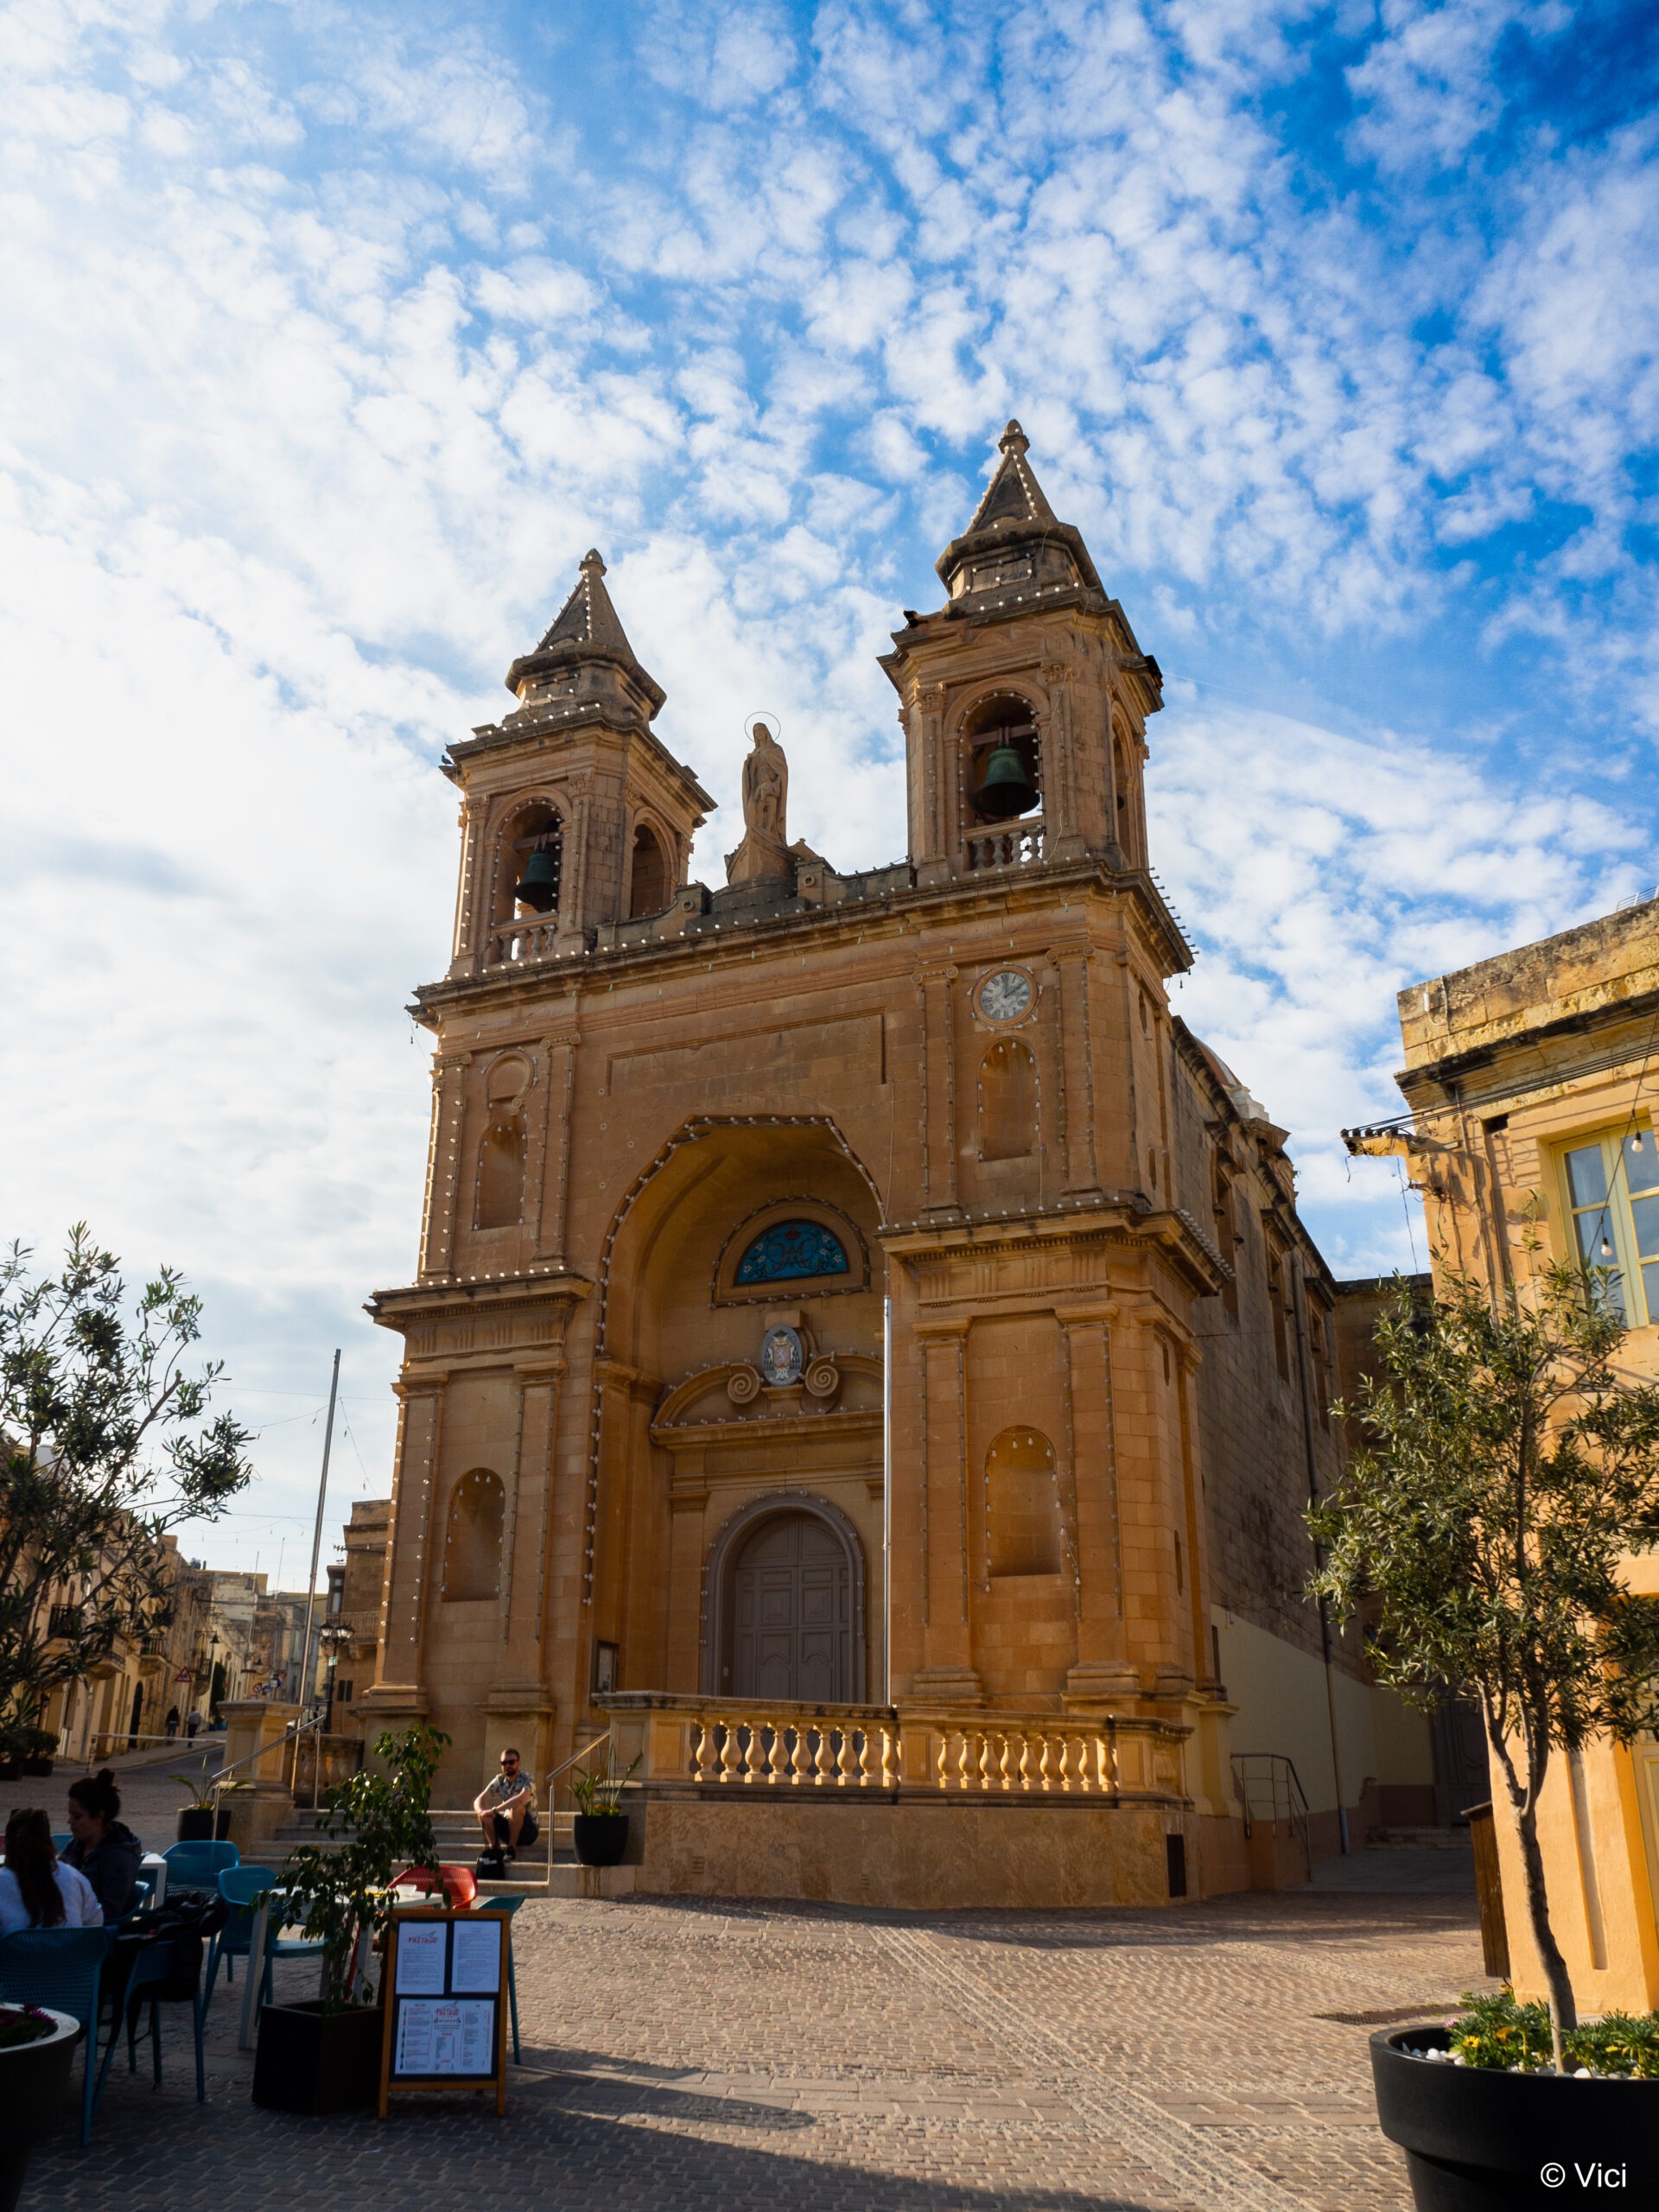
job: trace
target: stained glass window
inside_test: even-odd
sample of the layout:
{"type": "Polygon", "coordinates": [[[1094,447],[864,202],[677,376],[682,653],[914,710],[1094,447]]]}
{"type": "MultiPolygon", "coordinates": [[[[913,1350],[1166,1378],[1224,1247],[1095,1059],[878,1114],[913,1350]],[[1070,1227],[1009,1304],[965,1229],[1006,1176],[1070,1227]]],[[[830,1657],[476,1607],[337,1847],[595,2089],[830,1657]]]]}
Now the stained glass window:
{"type": "Polygon", "coordinates": [[[737,1269],[735,1282],[740,1286],[848,1273],[849,1262],[839,1239],[819,1224],[807,1219],[776,1223],[760,1234],[747,1249],[737,1269]]]}

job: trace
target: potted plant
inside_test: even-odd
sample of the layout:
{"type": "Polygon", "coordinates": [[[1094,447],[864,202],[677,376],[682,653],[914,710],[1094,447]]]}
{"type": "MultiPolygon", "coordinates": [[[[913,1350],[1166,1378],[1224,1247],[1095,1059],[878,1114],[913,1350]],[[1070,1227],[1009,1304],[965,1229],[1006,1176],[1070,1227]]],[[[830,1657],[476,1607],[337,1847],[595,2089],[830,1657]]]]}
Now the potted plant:
{"type": "Polygon", "coordinates": [[[31,2005],[0,2005],[0,2212],[14,2212],[35,2139],[56,2124],[68,2086],[81,2024],[71,2014],[31,2005]]]}
{"type": "Polygon", "coordinates": [[[266,2005],[261,2010],[252,2092],[254,2102],[273,2108],[315,2114],[369,2106],[378,2100],[384,2018],[376,1957],[396,1908],[391,1878],[407,1866],[437,1871],[438,1851],[429,1818],[432,1780],[447,1734],[420,1727],[378,1736],[372,1748],[385,1772],[363,1770],[325,1794],[322,1830],[334,1847],[296,1846],[278,1872],[284,1917],[324,1947],[325,1995],[313,2001],[266,2005]]]}
{"type": "MultiPolygon", "coordinates": [[[[1310,1588],[1348,1611],[1366,1605],[1376,1675],[1424,1709],[1451,1694],[1470,1697],[1482,1711],[1495,1787],[1513,1822],[1523,1872],[1524,1908],[1548,1992],[1548,2004],[1485,2016],[1473,1999],[1463,2019],[1375,2037],[1372,2064],[1382,2130],[1404,2148],[1419,2208],[1560,2202],[1551,2191],[1573,2173],[1624,2165],[1630,2202],[1659,2200],[1659,2069],[1585,2061],[1608,2025],[1580,2031],[1569,1969],[1554,1929],[1537,1807],[1554,1760],[1597,1738],[1626,1744],[1659,1720],[1659,1601],[1634,1597],[1620,1578],[1624,1558],[1659,1537],[1659,1387],[1626,1383],[1614,1369],[1623,1330],[1605,1271],[1552,1265],[1496,1306],[1471,1280],[1453,1274],[1425,1307],[1402,1282],[1376,1331],[1379,1370],[1351,1407],[1366,1434],[1336,1491],[1308,1513],[1323,1557],[1310,1588]]],[[[1617,2032],[1659,2040],[1652,2020],[1617,2032]]]]}
{"type": "Polygon", "coordinates": [[[620,1795],[641,1759],[637,1756],[624,1774],[617,1775],[613,1770],[601,1775],[578,1767],[570,1784],[578,1809],[573,1821],[573,1841],[577,1859],[584,1866],[599,1867],[620,1864],[628,1842],[629,1815],[620,1808],[620,1795]]]}
{"type": "Polygon", "coordinates": [[[231,1808],[221,1804],[215,1815],[215,1784],[213,1778],[204,1774],[196,1776],[175,1775],[168,1777],[188,1791],[191,1803],[180,1808],[177,1815],[176,1840],[180,1841],[224,1840],[229,1835],[231,1808]]]}
{"type": "Polygon", "coordinates": [[[22,1748],[21,1771],[24,1777],[49,1777],[54,1771],[54,1756],[58,1745],[58,1737],[55,1732],[35,1727],[26,1732],[22,1748]]]}

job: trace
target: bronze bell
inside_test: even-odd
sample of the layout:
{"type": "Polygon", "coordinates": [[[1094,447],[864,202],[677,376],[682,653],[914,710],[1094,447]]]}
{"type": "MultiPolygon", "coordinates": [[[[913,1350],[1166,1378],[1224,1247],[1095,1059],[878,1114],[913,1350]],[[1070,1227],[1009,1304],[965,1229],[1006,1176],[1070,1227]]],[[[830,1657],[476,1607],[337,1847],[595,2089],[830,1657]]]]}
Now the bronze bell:
{"type": "Polygon", "coordinates": [[[557,898],[559,873],[552,854],[546,849],[537,849],[530,854],[525,862],[522,878],[514,887],[514,899],[539,912],[545,913],[555,908],[557,898]]]}
{"type": "Polygon", "coordinates": [[[1025,813],[1034,805],[1039,796],[1016,747],[1007,743],[998,746],[990,754],[982,781],[973,798],[979,813],[994,820],[1005,820],[1025,813]]]}

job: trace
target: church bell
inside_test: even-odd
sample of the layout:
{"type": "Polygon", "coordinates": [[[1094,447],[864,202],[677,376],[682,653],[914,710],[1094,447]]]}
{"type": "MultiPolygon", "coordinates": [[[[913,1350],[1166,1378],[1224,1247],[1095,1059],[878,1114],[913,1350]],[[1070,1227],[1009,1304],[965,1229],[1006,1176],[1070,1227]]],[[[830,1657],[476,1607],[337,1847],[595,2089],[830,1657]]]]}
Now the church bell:
{"type": "Polygon", "coordinates": [[[1037,801],[1038,792],[1030,779],[1017,747],[1005,743],[991,752],[982,780],[974,796],[974,804],[982,814],[994,820],[1008,819],[1027,811],[1037,801]]]}
{"type": "Polygon", "coordinates": [[[556,903],[558,886],[558,871],[552,855],[545,849],[538,849],[530,854],[524,865],[523,877],[513,887],[516,899],[543,913],[551,911],[556,903]]]}

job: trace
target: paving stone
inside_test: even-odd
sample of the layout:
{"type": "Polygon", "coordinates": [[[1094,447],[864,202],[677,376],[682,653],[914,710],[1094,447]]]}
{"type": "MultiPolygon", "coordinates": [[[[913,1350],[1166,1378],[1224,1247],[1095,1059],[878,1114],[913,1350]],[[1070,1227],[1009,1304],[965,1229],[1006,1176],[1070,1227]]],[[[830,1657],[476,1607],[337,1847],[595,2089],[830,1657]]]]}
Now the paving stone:
{"type": "MultiPolygon", "coordinates": [[[[450,2212],[497,2173],[538,2209],[620,2202],[632,2212],[785,2205],[792,2212],[1407,2212],[1403,2161],[1375,2128],[1366,2028],[1327,2017],[1421,2007],[1431,2018],[1459,1988],[1484,1986],[1473,1911],[1463,1897],[1303,1892],[1218,1900],[1176,1910],[910,1915],[817,1906],[640,1898],[529,1902],[514,1923],[525,2067],[511,2070],[506,2118],[457,2096],[398,2100],[386,2124],[368,2114],[314,2121],[262,2112],[249,2101],[252,2058],[235,2048],[242,1986],[219,1991],[209,2021],[209,2102],[196,2106],[182,2012],[167,2015],[162,2089],[117,2061],[87,2154],[67,2124],[37,2150],[22,2212],[171,2212],[171,2207],[284,2212],[320,2188],[376,2212],[450,2212]]],[[[286,1994],[313,1994],[315,1970],[298,1961],[277,1969],[286,1994]]]]}

